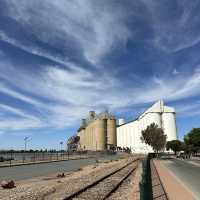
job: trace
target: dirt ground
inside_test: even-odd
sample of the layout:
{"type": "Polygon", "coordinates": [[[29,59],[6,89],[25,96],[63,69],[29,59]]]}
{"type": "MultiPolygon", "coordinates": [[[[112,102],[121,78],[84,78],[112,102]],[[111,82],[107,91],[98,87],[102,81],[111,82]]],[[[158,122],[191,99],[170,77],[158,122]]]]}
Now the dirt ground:
{"type": "MultiPolygon", "coordinates": [[[[25,180],[16,182],[16,187],[12,189],[6,189],[0,188],[0,200],[33,200],[46,199],[44,200],[52,199],[56,200],[58,199],[62,199],[65,197],[66,193],[70,193],[82,186],[88,181],[92,181],[93,178],[98,177],[102,174],[102,172],[108,171],[114,169],[127,162],[127,159],[121,159],[117,161],[109,161],[102,163],[98,163],[84,167],[76,171],[66,172],[64,177],[61,178],[57,177],[57,174],[53,174],[48,176],[25,180]]],[[[139,183],[137,183],[140,179],[140,175],[141,171],[137,170],[134,176],[134,181],[130,185],[131,190],[128,192],[132,193],[130,200],[138,200],[138,187],[139,183]]]]}

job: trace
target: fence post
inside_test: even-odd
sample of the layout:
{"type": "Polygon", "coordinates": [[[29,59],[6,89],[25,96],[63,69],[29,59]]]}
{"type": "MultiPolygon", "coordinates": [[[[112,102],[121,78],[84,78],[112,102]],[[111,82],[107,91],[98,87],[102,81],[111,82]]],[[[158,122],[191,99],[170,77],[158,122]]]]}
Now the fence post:
{"type": "Polygon", "coordinates": [[[25,151],[23,154],[23,164],[25,161],[25,151]]]}
{"type": "Polygon", "coordinates": [[[11,150],[10,161],[10,166],[11,168],[12,156],[12,152],[11,150]]]}
{"type": "Polygon", "coordinates": [[[12,153],[11,151],[10,158],[10,168],[11,166],[12,154],[12,153]]]}

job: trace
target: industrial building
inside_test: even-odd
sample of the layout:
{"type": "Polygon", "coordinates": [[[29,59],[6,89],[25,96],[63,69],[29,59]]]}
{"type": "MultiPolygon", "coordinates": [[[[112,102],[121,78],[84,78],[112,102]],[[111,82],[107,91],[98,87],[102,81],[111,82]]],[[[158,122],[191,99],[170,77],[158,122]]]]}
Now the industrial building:
{"type": "Polygon", "coordinates": [[[142,130],[146,129],[149,124],[154,123],[158,125],[158,127],[162,128],[167,136],[167,141],[174,140],[178,139],[177,138],[176,121],[175,113],[175,109],[171,107],[165,106],[163,101],[161,100],[154,104],[148,109],[140,116],[136,119],[132,121],[125,123],[123,119],[119,119],[119,124],[117,127],[117,146],[122,148],[126,148],[127,147],[131,149],[131,152],[136,153],[144,153],[151,152],[152,148],[149,146],[141,142],[141,138],[140,140],[142,130]]]}
{"type": "Polygon", "coordinates": [[[107,111],[97,114],[93,111],[89,111],[89,117],[86,119],[82,119],[82,123],[80,127],[77,132],[77,134],[80,138],[80,149],[84,150],[99,151],[103,151],[109,149],[114,146],[116,146],[116,120],[114,116],[107,111]]]}

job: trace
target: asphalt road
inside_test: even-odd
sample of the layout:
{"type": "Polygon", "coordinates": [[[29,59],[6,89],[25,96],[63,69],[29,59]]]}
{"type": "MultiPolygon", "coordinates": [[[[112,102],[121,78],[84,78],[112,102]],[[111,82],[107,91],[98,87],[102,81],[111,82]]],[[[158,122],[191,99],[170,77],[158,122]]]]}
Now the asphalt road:
{"type": "Polygon", "coordinates": [[[186,187],[194,196],[196,199],[200,200],[200,166],[195,165],[186,161],[178,160],[179,159],[174,159],[172,160],[162,161],[162,164],[167,167],[172,174],[186,187]]]}
{"type": "MultiPolygon", "coordinates": [[[[88,158],[90,159],[86,159],[74,160],[64,161],[48,163],[30,165],[18,166],[2,168],[0,168],[0,181],[5,180],[12,180],[10,179],[17,181],[31,178],[41,176],[45,176],[50,174],[59,173],[63,172],[68,171],[76,170],[84,166],[96,163],[96,158],[88,158]]],[[[117,156],[108,156],[99,158],[97,158],[101,160],[108,159],[116,159],[119,157],[117,156]]]]}

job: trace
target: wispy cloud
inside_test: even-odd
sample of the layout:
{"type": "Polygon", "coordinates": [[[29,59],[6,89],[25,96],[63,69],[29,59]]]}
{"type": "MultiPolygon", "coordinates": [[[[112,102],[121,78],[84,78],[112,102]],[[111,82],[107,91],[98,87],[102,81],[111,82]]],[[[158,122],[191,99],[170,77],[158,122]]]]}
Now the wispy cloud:
{"type": "Polygon", "coordinates": [[[13,131],[28,130],[32,130],[37,128],[37,129],[42,127],[42,126],[41,122],[37,120],[23,119],[12,118],[8,118],[6,119],[2,119],[0,122],[0,127],[2,131],[3,129],[3,132],[7,133],[13,131]]]}
{"type": "Polygon", "coordinates": [[[0,82],[0,92],[8,95],[20,100],[33,105],[40,106],[41,104],[42,103],[33,98],[28,97],[28,96],[18,92],[10,88],[4,84],[1,84],[0,82]]]}
{"type": "Polygon", "coordinates": [[[183,117],[198,116],[200,115],[200,101],[196,101],[191,104],[192,103],[180,103],[174,107],[176,107],[177,114],[178,112],[179,117],[183,117]]]}
{"type": "MultiPolygon", "coordinates": [[[[122,72],[126,64],[112,63],[112,70],[102,61],[115,50],[123,54],[129,47],[129,56],[137,52],[135,41],[135,32],[140,31],[146,23],[150,26],[154,33],[149,33],[147,37],[142,39],[149,42],[153,47],[165,52],[170,53],[189,47],[199,42],[199,23],[192,11],[197,3],[193,3],[189,8],[186,1],[177,1],[181,11],[170,15],[165,12],[165,5],[157,1],[147,0],[134,1],[134,7],[124,9],[123,5],[110,1],[93,2],[92,0],[83,0],[68,1],[62,0],[46,1],[25,1],[11,0],[7,2],[8,8],[7,16],[17,22],[26,34],[27,38],[22,39],[7,30],[0,30],[0,39],[12,46],[34,55],[34,59],[42,57],[55,62],[40,63],[28,70],[29,66],[22,66],[17,62],[13,62],[5,55],[0,64],[0,79],[4,81],[0,85],[0,93],[13,101],[21,102],[23,106],[17,106],[20,104],[0,104],[0,110],[8,119],[1,119],[0,126],[2,131],[13,131],[49,128],[54,129],[61,129],[72,126],[85,116],[90,109],[100,111],[107,108],[114,112],[120,113],[127,112],[132,106],[139,105],[143,108],[143,104],[152,102],[163,98],[169,101],[173,101],[193,97],[200,94],[200,70],[197,62],[189,73],[182,73],[180,66],[175,63],[170,69],[168,74],[162,73],[145,76],[146,68],[141,74],[137,74],[134,63],[122,78],[114,67],[119,64],[122,72]],[[80,53],[84,58],[84,62],[72,60],[71,55],[79,60],[80,53]],[[97,70],[86,68],[85,61],[89,62],[97,70]],[[196,30],[190,35],[191,25],[196,30]],[[142,5],[145,14],[139,12],[142,5]],[[134,23],[130,25],[130,15],[133,19],[134,23]],[[59,51],[50,51],[54,46],[59,51]],[[126,43],[130,40],[130,46],[126,48],[126,43]]],[[[194,107],[188,106],[188,110],[182,111],[178,108],[178,112],[195,111],[194,107]]],[[[161,60],[163,67],[165,62],[161,60]]],[[[120,63],[130,62],[128,60],[120,63]]]]}
{"type": "Polygon", "coordinates": [[[193,46],[200,42],[200,31],[198,27],[200,26],[198,9],[200,5],[199,1],[189,1],[185,0],[169,1],[166,3],[161,2],[163,1],[142,0],[146,6],[146,7],[150,13],[150,22],[154,30],[154,37],[153,42],[155,46],[167,52],[176,52],[193,46]],[[178,11],[173,12],[174,8],[178,8],[178,11]],[[171,12],[169,15],[169,11],[171,12]]]}
{"type": "Polygon", "coordinates": [[[38,56],[45,58],[63,65],[69,64],[68,62],[68,58],[64,58],[58,55],[50,55],[52,54],[44,49],[37,47],[29,45],[22,44],[24,43],[15,39],[9,36],[5,33],[2,31],[0,31],[0,38],[1,40],[10,44],[22,50],[32,54],[38,56]]]}
{"type": "Polygon", "coordinates": [[[43,123],[42,123],[41,119],[37,117],[32,114],[25,113],[23,110],[13,107],[4,104],[0,104],[0,111],[5,115],[2,117],[0,117],[0,130],[2,130],[2,132],[17,131],[31,129],[37,129],[42,128],[46,125],[43,123]]]}
{"type": "Polygon", "coordinates": [[[49,99],[49,103],[45,103],[15,91],[7,86],[1,87],[0,91],[20,100],[34,105],[36,111],[41,113],[37,117],[28,115],[23,111],[3,105],[0,106],[4,110],[18,114],[25,119],[18,121],[20,120],[13,121],[9,126],[8,121],[1,121],[1,128],[4,130],[8,128],[14,130],[33,128],[44,127],[49,127],[57,129],[73,126],[75,124],[83,117],[87,114],[88,110],[94,109],[99,111],[105,108],[108,108],[114,112],[120,109],[124,109],[133,105],[141,104],[155,101],[162,98],[166,100],[178,100],[194,96],[199,94],[200,74],[197,70],[192,76],[175,78],[153,77],[153,79],[149,79],[142,87],[138,88],[133,85],[132,87],[128,87],[119,79],[112,76],[102,74],[99,79],[99,74],[90,71],[77,68],[71,69],[70,72],[66,69],[62,69],[57,67],[48,66],[39,76],[35,77],[28,73],[22,70],[19,72],[13,68],[11,73],[15,74],[15,78],[10,79],[10,76],[5,75],[4,77],[11,85],[14,84],[20,89],[26,91],[35,96],[39,96],[42,98],[49,99]]]}
{"type": "MultiPolygon", "coordinates": [[[[15,0],[8,1],[9,9],[9,16],[12,17],[20,23],[25,24],[27,28],[34,29],[33,34],[39,40],[54,45],[57,38],[62,41],[65,48],[70,47],[69,41],[74,41],[80,45],[80,49],[83,49],[83,54],[90,62],[95,63],[99,61],[101,57],[105,55],[115,45],[121,43],[122,45],[126,42],[130,35],[129,31],[123,20],[127,17],[127,14],[122,12],[119,7],[115,7],[115,12],[112,12],[112,6],[104,6],[110,3],[106,1],[103,3],[95,3],[90,0],[83,1],[79,0],[73,1],[67,1],[63,0],[50,2],[45,0],[43,1],[27,1],[23,0],[19,3],[15,0]],[[49,17],[49,13],[51,13],[51,17],[49,17]],[[70,40],[66,39],[70,37],[70,40]]],[[[26,50],[30,51],[30,47],[29,49],[22,44],[2,34],[3,38],[15,45],[16,45],[26,50]]],[[[37,54],[41,52],[36,49],[31,51],[37,54]]]]}
{"type": "Polygon", "coordinates": [[[19,109],[3,104],[0,104],[0,108],[1,112],[4,111],[17,115],[21,117],[30,119],[34,119],[34,120],[38,118],[34,117],[32,116],[34,115],[31,115],[27,114],[19,109]]]}

